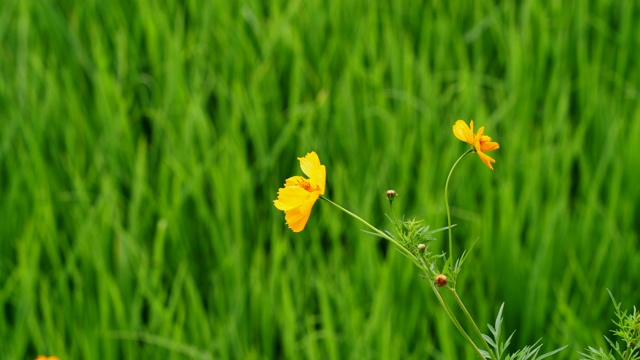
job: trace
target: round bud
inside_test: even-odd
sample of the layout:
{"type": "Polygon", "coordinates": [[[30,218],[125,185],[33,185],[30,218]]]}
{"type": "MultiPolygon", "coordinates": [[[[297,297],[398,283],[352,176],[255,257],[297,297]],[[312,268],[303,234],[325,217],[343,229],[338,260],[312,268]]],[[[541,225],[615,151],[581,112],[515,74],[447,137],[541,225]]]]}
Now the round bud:
{"type": "Polygon", "coordinates": [[[440,274],[435,277],[434,281],[437,286],[442,287],[446,285],[448,280],[446,275],[442,274],[440,274]]]}
{"type": "Polygon", "coordinates": [[[417,245],[417,249],[421,252],[424,252],[426,249],[426,245],[422,243],[421,243],[417,245]]]}
{"type": "Polygon", "coordinates": [[[386,195],[386,196],[389,201],[393,201],[396,198],[397,194],[395,190],[387,190],[386,195]]]}

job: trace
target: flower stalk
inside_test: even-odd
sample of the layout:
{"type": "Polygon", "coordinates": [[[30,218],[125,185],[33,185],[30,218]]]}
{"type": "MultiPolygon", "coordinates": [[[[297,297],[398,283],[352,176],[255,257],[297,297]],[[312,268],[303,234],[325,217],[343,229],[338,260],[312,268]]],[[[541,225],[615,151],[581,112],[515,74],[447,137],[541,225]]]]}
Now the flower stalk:
{"type": "Polygon", "coordinates": [[[386,197],[391,208],[391,220],[396,228],[397,236],[381,230],[359,216],[334,202],[325,196],[326,172],[325,166],[321,164],[316,152],[310,152],[304,157],[299,158],[301,169],[309,177],[295,176],[287,179],[283,188],[278,189],[278,197],[274,202],[275,207],[284,212],[287,225],[295,232],[302,231],[306,225],[313,206],[317,199],[322,199],[360,222],[369,229],[371,234],[379,236],[389,241],[404,255],[423,271],[429,279],[428,283],[438,301],[455,327],[481,359],[488,357],[495,360],[499,354],[494,353],[471,315],[456,290],[456,276],[465,257],[458,261],[454,261],[451,215],[449,203],[449,185],[454,170],[463,158],[471,152],[476,152],[484,164],[493,170],[494,159],[484,153],[499,149],[499,144],[484,134],[484,127],[480,128],[477,133],[473,132],[473,121],[468,125],[462,120],[458,120],[453,127],[453,133],[458,139],[473,146],[463,153],[455,162],[448,173],[445,184],[445,204],[447,215],[448,243],[449,250],[444,264],[449,263],[449,269],[443,273],[436,272],[435,262],[444,256],[431,254],[425,242],[436,239],[430,235],[445,228],[429,231],[429,227],[421,227],[418,220],[398,221],[391,205],[398,194],[393,190],[387,190],[386,197]],[[486,350],[481,350],[464,328],[449,304],[443,297],[440,288],[446,287],[480,339],[482,345],[486,350]]]}
{"type": "Polygon", "coordinates": [[[491,350],[491,348],[486,341],[481,331],[472,317],[455,289],[448,287],[449,290],[453,295],[460,308],[461,308],[466,317],[472,325],[476,333],[483,343],[484,347],[489,354],[491,359],[496,359],[496,357],[491,350]]]}
{"type": "MultiPolygon", "coordinates": [[[[469,149],[458,158],[450,170],[446,180],[445,187],[445,205],[447,216],[448,233],[449,245],[449,258],[453,259],[452,225],[451,220],[451,215],[448,197],[448,192],[450,179],[453,172],[459,162],[468,154],[474,151],[474,149],[469,149]]],[[[450,261],[450,270],[452,274],[454,273],[453,269],[454,265],[454,261],[450,261]]],[[[455,288],[455,280],[454,282],[454,290],[455,288]]]]}
{"type": "Polygon", "coordinates": [[[416,256],[390,236],[386,233],[380,230],[362,218],[324,196],[320,196],[321,199],[326,201],[362,223],[370,229],[375,233],[394,244],[402,253],[408,257],[418,266],[420,266],[416,256]]]}

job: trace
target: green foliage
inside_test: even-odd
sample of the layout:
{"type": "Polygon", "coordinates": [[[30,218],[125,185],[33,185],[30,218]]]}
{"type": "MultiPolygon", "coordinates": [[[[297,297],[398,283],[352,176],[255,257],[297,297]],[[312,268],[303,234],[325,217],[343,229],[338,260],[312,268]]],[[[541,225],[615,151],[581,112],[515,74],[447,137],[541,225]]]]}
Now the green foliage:
{"type": "MultiPolygon", "coordinates": [[[[566,345],[552,351],[539,355],[538,354],[542,346],[539,339],[532,345],[525,346],[512,354],[507,354],[506,351],[510,344],[513,336],[513,332],[503,343],[501,337],[502,335],[503,319],[502,315],[504,307],[504,302],[501,306],[495,321],[494,325],[488,324],[491,335],[483,334],[483,336],[488,345],[493,349],[493,353],[496,359],[514,360],[519,359],[543,359],[559,353],[569,345],[566,345]]],[[[484,351],[485,357],[490,359],[494,357],[491,357],[488,352],[484,351]]]]}
{"type": "MultiPolygon", "coordinates": [[[[640,359],[640,314],[634,305],[632,314],[626,311],[621,309],[621,303],[617,303],[612,293],[608,290],[610,296],[615,308],[615,315],[617,319],[613,321],[617,328],[611,332],[624,341],[625,347],[621,348],[620,344],[616,340],[615,342],[605,336],[607,342],[618,356],[623,360],[640,359]]],[[[610,351],[606,352],[601,348],[597,349],[589,346],[584,353],[579,353],[586,359],[617,359],[610,351]]]]}
{"type": "Polygon", "coordinates": [[[609,352],[605,352],[605,350],[601,348],[597,349],[596,349],[592,347],[588,347],[587,349],[587,353],[580,353],[584,358],[582,359],[601,360],[614,360],[616,359],[610,351],[609,352]]]}
{"type": "Polygon", "coordinates": [[[399,244],[406,248],[411,250],[416,256],[421,257],[424,253],[429,257],[434,256],[428,251],[430,243],[437,240],[434,235],[437,233],[448,229],[448,227],[443,227],[431,230],[429,225],[424,225],[424,220],[418,220],[414,218],[407,220],[396,219],[395,214],[392,216],[387,216],[396,230],[395,235],[390,233],[393,238],[397,240],[399,244]],[[420,251],[419,246],[424,244],[424,249],[420,251]]]}
{"type": "MultiPolygon", "coordinates": [[[[467,359],[474,358],[412,266],[386,243],[361,232],[362,226],[319,201],[304,232],[293,235],[272,203],[285,178],[299,172],[296,158],[314,149],[327,167],[327,195],[376,225],[386,225],[384,191],[392,187],[402,194],[394,203],[395,211],[439,227],[446,225],[442,190],[449,167],[466,147],[450,134],[454,120],[466,118],[493,129],[490,135],[501,144],[492,172],[470,153],[452,176],[450,190],[456,255],[479,238],[455,285],[480,323],[493,322],[496,305],[506,301],[504,328],[517,329],[510,345],[519,348],[542,336],[550,348],[571,344],[558,358],[575,358],[577,349],[608,346],[598,331],[609,324],[609,301],[601,289],[609,288],[626,303],[639,303],[640,294],[629,274],[639,274],[638,237],[640,154],[633,145],[640,143],[639,70],[637,64],[639,3],[634,1],[342,1],[338,0],[242,1],[74,1],[0,0],[0,359],[32,359],[39,354],[54,354],[63,359],[432,359],[467,359]]],[[[429,247],[434,254],[444,251],[442,232],[429,247]]]]}

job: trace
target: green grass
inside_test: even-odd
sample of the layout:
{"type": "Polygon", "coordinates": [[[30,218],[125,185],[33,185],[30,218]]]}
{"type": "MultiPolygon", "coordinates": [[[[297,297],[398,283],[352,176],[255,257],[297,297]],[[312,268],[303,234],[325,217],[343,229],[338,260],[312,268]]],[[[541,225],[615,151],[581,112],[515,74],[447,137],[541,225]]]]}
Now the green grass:
{"type": "Polygon", "coordinates": [[[55,354],[64,359],[443,359],[472,358],[472,352],[448,320],[417,270],[386,243],[360,231],[362,226],[323,202],[316,204],[307,228],[299,234],[290,233],[272,202],[285,178],[300,173],[296,158],[314,149],[327,167],[328,197],[386,229],[384,190],[395,188],[400,196],[393,205],[403,214],[424,218],[436,228],[446,224],[443,192],[447,171],[466,146],[450,134],[455,119],[473,119],[501,144],[492,173],[474,155],[466,157],[454,174],[450,190],[457,253],[480,237],[457,287],[484,331],[505,301],[505,323],[518,347],[543,337],[544,349],[570,344],[559,358],[574,359],[586,345],[603,346],[614,310],[605,288],[627,307],[640,303],[639,208],[640,76],[638,66],[640,6],[633,1],[501,2],[342,1],[334,0],[170,2],[32,1],[7,0],[0,3],[0,358],[29,360],[39,354],[55,354]]]}

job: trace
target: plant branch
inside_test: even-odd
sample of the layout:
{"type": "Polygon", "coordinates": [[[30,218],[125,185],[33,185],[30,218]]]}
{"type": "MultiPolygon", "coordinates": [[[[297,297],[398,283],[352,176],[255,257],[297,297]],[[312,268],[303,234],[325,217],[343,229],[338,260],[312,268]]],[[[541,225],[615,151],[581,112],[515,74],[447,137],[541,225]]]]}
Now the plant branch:
{"type": "Polygon", "coordinates": [[[448,189],[451,176],[454,170],[463,157],[470,153],[474,151],[473,147],[467,151],[460,156],[454,164],[450,170],[449,174],[448,174],[445,186],[445,203],[447,215],[448,228],[449,242],[449,252],[448,256],[450,260],[450,270],[453,275],[453,250],[452,239],[451,218],[451,214],[449,205],[448,194],[448,189]]]}

